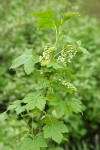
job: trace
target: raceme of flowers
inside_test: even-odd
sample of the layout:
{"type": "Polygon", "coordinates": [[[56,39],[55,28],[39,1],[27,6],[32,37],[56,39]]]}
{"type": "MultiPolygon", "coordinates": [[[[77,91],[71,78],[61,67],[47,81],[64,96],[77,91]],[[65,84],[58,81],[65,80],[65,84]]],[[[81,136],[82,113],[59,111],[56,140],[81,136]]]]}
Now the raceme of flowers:
{"type": "Polygon", "coordinates": [[[61,54],[59,55],[57,60],[61,60],[59,61],[66,63],[70,63],[72,59],[73,59],[77,52],[81,44],[81,43],[82,42],[78,41],[75,46],[71,45],[69,45],[61,51],[61,54]]]}
{"type": "Polygon", "coordinates": [[[64,80],[59,79],[60,83],[65,86],[70,90],[75,91],[77,91],[77,88],[72,84],[68,82],[67,82],[64,80]]]}
{"type": "Polygon", "coordinates": [[[52,53],[55,49],[55,47],[51,47],[50,44],[47,44],[44,49],[42,56],[40,56],[39,61],[40,62],[42,66],[48,65],[48,63],[49,63],[52,56],[52,53]]]}

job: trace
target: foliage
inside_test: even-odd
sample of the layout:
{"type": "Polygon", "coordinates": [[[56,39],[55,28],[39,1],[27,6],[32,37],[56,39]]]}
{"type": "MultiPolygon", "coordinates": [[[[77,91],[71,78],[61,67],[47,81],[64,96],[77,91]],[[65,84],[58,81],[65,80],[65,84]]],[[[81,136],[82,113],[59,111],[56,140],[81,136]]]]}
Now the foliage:
{"type": "MultiPolygon", "coordinates": [[[[31,49],[33,54],[40,54],[46,43],[53,43],[55,39],[54,33],[53,31],[51,35],[51,30],[40,30],[36,31],[36,26],[33,22],[33,12],[40,11],[48,8],[57,12],[57,21],[60,17],[59,14],[63,15],[67,9],[70,13],[70,8],[71,6],[72,12],[76,12],[78,7],[76,3],[66,3],[66,0],[59,0],[51,1],[45,0],[40,2],[36,0],[33,4],[33,0],[27,1],[19,0],[15,1],[12,0],[8,1],[2,1],[0,7],[0,16],[1,20],[0,27],[0,74],[0,110],[1,112],[5,111],[8,104],[9,103],[13,104],[11,107],[15,104],[13,102],[17,99],[22,99],[25,97],[26,93],[33,92],[34,86],[37,90],[42,88],[40,85],[42,81],[43,88],[49,84],[47,80],[41,79],[41,81],[35,81],[38,82],[37,88],[35,83],[33,85],[34,77],[33,73],[27,76],[24,72],[21,67],[15,70],[9,68],[12,60],[18,56],[22,55],[26,50],[31,49]]],[[[63,117],[64,123],[66,124],[70,134],[67,134],[69,140],[68,142],[64,141],[62,142],[61,147],[72,149],[76,149],[83,150],[90,149],[88,150],[94,149],[99,150],[99,139],[100,135],[99,131],[100,121],[100,109],[99,82],[99,78],[100,50],[100,40],[99,36],[100,34],[98,21],[92,17],[89,17],[85,15],[81,15],[81,17],[73,17],[72,21],[70,20],[67,21],[64,26],[63,36],[61,36],[61,40],[73,43],[76,39],[82,41],[82,45],[87,49],[90,55],[82,55],[81,53],[77,53],[76,57],[69,64],[70,69],[75,75],[78,79],[74,79],[72,74],[69,75],[72,77],[72,83],[77,86],[78,91],[75,95],[76,99],[81,99],[84,106],[83,111],[83,115],[77,115],[73,114],[69,117],[63,117]]],[[[11,146],[11,142],[14,137],[16,137],[16,132],[8,132],[11,131],[17,131],[17,124],[20,119],[20,126],[22,122],[22,118],[19,114],[19,119],[7,120],[0,123],[0,149],[4,150],[7,149],[11,150],[15,148],[11,146]]],[[[52,105],[56,110],[59,118],[65,114],[66,110],[63,103],[61,104],[60,99],[56,105],[53,101],[52,105]]],[[[50,143],[50,149],[59,149],[55,143],[50,143]]],[[[25,116],[31,124],[30,118],[33,116],[25,116]]],[[[18,113],[21,111],[16,108],[14,109],[18,113]]],[[[58,65],[53,64],[55,70],[58,65]]],[[[37,127],[35,119],[34,123],[34,127],[37,127]]],[[[96,3],[91,3],[94,8],[96,3]]],[[[66,96],[70,99],[70,93],[66,96]]],[[[15,146],[21,142],[19,141],[15,145],[15,140],[14,143],[15,146]]],[[[58,43],[60,48],[62,42],[58,43]]],[[[37,108],[36,110],[35,114],[38,114],[37,108]]],[[[67,71],[67,77],[69,74],[68,69],[67,71]]],[[[80,8],[81,12],[83,4],[80,8]]],[[[12,111],[10,112],[13,117],[12,111]]],[[[85,14],[87,11],[85,8],[85,14]]],[[[19,135],[20,139],[21,137],[20,133],[19,135]]],[[[55,115],[55,112],[52,113],[55,115]]],[[[66,133],[64,134],[66,137],[66,133]]]]}
{"type": "MultiPolygon", "coordinates": [[[[77,91],[76,87],[71,83],[67,81],[69,77],[70,81],[71,79],[70,74],[71,74],[68,68],[68,63],[70,63],[73,58],[78,50],[81,50],[80,43],[81,42],[76,42],[75,44],[67,42],[67,43],[62,45],[64,46],[60,49],[59,50],[58,43],[59,39],[62,33],[62,30],[64,22],[74,16],[76,16],[76,14],[65,14],[63,18],[60,20],[55,20],[55,14],[51,11],[44,11],[46,12],[42,12],[36,13],[34,14],[37,19],[38,17],[38,25],[39,29],[49,28],[53,27],[55,29],[56,35],[56,39],[54,44],[52,47],[52,44],[47,44],[44,49],[43,53],[39,56],[34,54],[32,54],[32,50],[28,50],[23,53],[25,54],[23,54],[14,60],[11,66],[11,68],[16,68],[22,65],[24,65],[24,69],[27,75],[31,74],[34,69],[34,78],[33,83],[36,84],[35,87],[31,93],[27,94],[23,100],[18,100],[14,102],[9,106],[7,111],[14,110],[16,111],[17,115],[21,115],[22,119],[24,120],[27,127],[28,132],[26,135],[31,137],[29,138],[27,137],[23,143],[21,148],[21,146],[20,145],[19,149],[25,149],[25,146],[28,150],[34,148],[38,150],[42,147],[47,147],[46,141],[44,140],[48,139],[48,140],[47,144],[50,140],[50,137],[51,139],[59,144],[62,142],[63,138],[63,133],[68,132],[68,130],[66,126],[63,122],[58,120],[65,115],[69,116],[73,112],[77,113],[81,112],[81,102],[73,98],[74,97],[73,93],[77,91]],[[62,106],[63,105],[65,109],[62,114],[57,113],[58,107],[62,106]],[[26,118],[26,115],[29,115],[32,114],[32,118],[30,117],[31,122],[32,126],[30,126],[30,124],[26,118]],[[67,93],[70,94],[70,98],[68,101],[65,96],[67,93]],[[61,105],[55,107],[55,104],[59,101],[61,105]],[[34,127],[34,119],[36,119],[36,121],[37,127],[34,127]],[[43,79],[45,83],[45,79],[47,84],[42,86],[43,79]],[[37,86],[38,86],[41,85],[41,87],[40,87],[37,92],[37,86]],[[68,75],[69,72],[69,75],[67,79],[65,75],[68,75]],[[30,147],[25,145],[29,143],[30,147]],[[60,90],[65,87],[65,90],[60,90]],[[35,111],[37,111],[36,115],[35,111]],[[39,144],[36,143],[38,142],[39,144]]],[[[7,114],[7,112],[1,114],[1,119],[5,119],[5,114],[7,114]]]]}
{"type": "MultiPolygon", "coordinates": [[[[99,75],[99,71],[98,64],[100,64],[100,60],[99,59],[100,55],[99,48],[100,50],[99,37],[99,25],[96,20],[97,19],[91,19],[91,22],[87,24],[86,23],[87,21],[88,23],[90,19],[87,17],[85,17],[83,21],[83,19],[78,20],[80,21],[80,26],[77,31],[74,28],[73,31],[73,35],[72,35],[74,38],[81,39],[83,44],[86,44],[82,46],[85,46],[88,51],[89,51],[90,55],[85,55],[81,57],[80,55],[75,58],[77,63],[77,65],[73,65],[73,69],[76,74],[77,78],[81,81],[74,84],[80,89],[80,91],[77,96],[81,96],[81,99],[84,105],[84,107],[83,116],[78,117],[75,122],[75,119],[72,119],[72,125],[74,121],[74,124],[79,127],[77,128],[81,128],[80,130],[78,129],[75,130],[75,126],[73,126],[72,132],[73,134],[73,131],[77,133],[73,137],[79,139],[80,136],[77,135],[81,135],[81,140],[83,136],[84,137],[87,144],[88,149],[92,149],[93,145],[90,143],[94,142],[95,144],[96,140],[95,137],[96,133],[98,136],[99,132],[98,127],[100,123],[99,111],[100,107],[99,108],[100,104],[99,89],[98,87],[100,86],[98,83],[99,75]],[[83,33],[81,26],[82,25],[83,25],[84,31],[83,33]],[[78,64],[82,64],[82,68],[79,69],[80,65],[78,65],[78,64]],[[88,141],[88,135],[91,135],[91,137],[88,141]],[[81,31],[81,34],[77,34],[80,33],[81,31]],[[91,34],[88,33],[92,32],[91,33],[91,34]],[[78,72],[76,71],[79,70],[78,72]],[[82,84],[79,83],[81,82],[82,84]],[[92,23],[92,27],[91,25],[92,23]]],[[[74,25],[75,26],[77,27],[78,19],[74,25]]],[[[70,37],[71,36],[71,32],[69,32],[70,37]]],[[[93,150],[95,148],[94,146],[93,150]]]]}

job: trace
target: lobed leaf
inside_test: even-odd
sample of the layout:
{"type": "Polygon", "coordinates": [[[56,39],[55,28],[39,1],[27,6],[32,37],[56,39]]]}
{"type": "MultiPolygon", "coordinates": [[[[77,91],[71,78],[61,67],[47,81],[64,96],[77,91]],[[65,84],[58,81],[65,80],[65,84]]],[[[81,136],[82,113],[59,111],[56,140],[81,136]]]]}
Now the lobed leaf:
{"type": "Polygon", "coordinates": [[[67,101],[67,106],[70,111],[73,112],[77,113],[82,112],[82,105],[81,101],[78,100],[74,98],[69,101],[67,101]]]}
{"type": "Polygon", "coordinates": [[[80,47],[80,50],[85,54],[90,55],[90,54],[86,48],[80,47]]]}
{"type": "Polygon", "coordinates": [[[37,25],[39,29],[53,28],[55,28],[55,25],[57,29],[58,28],[61,26],[61,21],[60,20],[56,20],[55,17],[55,16],[54,12],[53,12],[49,10],[49,11],[40,12],[34,13],[33,14],[35,18],[36,16],[37,20],[37,25]]]}
{"type": "Polygon", "coordinates": [[[36,89],[41,89],[46,88],[50,86],[50,81],[44,78],[38,78],[37,80],[38,86],[37,84],[36,89]]]}
{"type": "Polygon", "coordinates": [[[75,13],[66,13],[65,15],[64,13],[63,20],[64,21],[71,19],[73,17],[79,16],[79,14],[75,13]]]}
{"type": "Polygon", "coordinates": [[[21,145],[19,147],[18,146],[16,150],[40,150],[40,148],[48,147],[47,146],[46,142],[42,134],[40,134],[33,139],[29,137],[27,137],[23,140],[21,145]]]}
{"type": "Polygon", "coordinates": [[[54,12],[50,10],[46,10],[48,11],[40,12],[33,13],[33,17],[34,16],[39,19],[43,19],[54,20],[55,16],[54,12]]]}
{"type": "Polygon", "coordinates": [[[12,110],[15,109],[21,105],[21,101],[19,100],[14,101],[12,104],[9,105],[8,110],[12,110]]]}
{"type": "Polygon", "coordinates": [[[7,114],[8,113],[4,112],[0,114],[0,122],[5,120],[6,118],[7,120],[7,114]]]}
{"type": "Polygon", "coordinates": [[[62,132],[63,133],[68,132],[68,130],[65,124],[64,125],[62,121],[57,121],[55,122],[54,122],[50,124],[46,124],[43,129],[44,133],[44,138],[53,138],[51,139],[58,143],[61,143],[63,136],[62,132]]]}
{"type": "Polygon", "coordinates": [[[28,50],[26,51],[25,52],[25,53],[15,59],[12,64],[10,68],[16,68],[22,65],[24,65],[24,69],[26,73],[26,74],[30,74],[34,69],[35,62],[36,64],[38,61],[38,56],[33,56],[32,54],[32,50],[28,50]]]}
{"type": "Polygon", "coordinates": [[[39,92],[35,92],[33,93],[29,93],[23,100],[23,102],[27,104],[26,107],[27,110],[31,110],[35,108],[37,108],[41,110],[43,110],[45,106],[46,102],[46,98],[43,96],[39,95],[39,92]]]}
{"type": "Polygon", "coordinates": [[[43,19],[39,20],[38,19],[37,25],[39,29],[52,28],[54,27],[54,25],[53,21],[46,19],[45,20],[43,19]]]}

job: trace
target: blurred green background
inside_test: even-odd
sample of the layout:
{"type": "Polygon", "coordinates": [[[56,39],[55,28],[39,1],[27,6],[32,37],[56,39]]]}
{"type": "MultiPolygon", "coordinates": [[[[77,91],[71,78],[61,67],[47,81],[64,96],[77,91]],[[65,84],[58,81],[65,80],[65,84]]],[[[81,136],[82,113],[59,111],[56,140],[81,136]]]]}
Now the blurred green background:
{"type": "MultiPolygon", "coordinates": [[[[74,84],[78,87],[78,92],[77,97],[82,101],[83,105],[83,114],[73,116],[64,121],[69,125],[70,134],[69,132],[69,141],[60,145],[66,150],[100,150],[100,0],[0,0],[0,113],[5,111],[10,102],[18,99],[22,99],[34,86],[32,82],[33,75],[26,76],[22,69],[14,70],[9,69],[13,59],[27,49],[32,48],[36,53],[40,53],[44,45],[48,42],[52,40],[52,35],[50,31],[37,31],[36,25],[34,21],[32,13],[36,11],[41,11],[45,10],[50,9],[54,11],[59,15],[64,12],[78,12],[81,16],[70,21],[65,25],[65,31],[66,35],[71,36],[73,39],[82,41],[82,46],[86,48],[90,53],[92,55],[88,55],[79,53],[73,62],[71,68],[72,72],[76,75],[77,79],[74,84]]],[[[0,122],[0,150],[13,150],[16,145],[16,141],[20,135],[21,126],[16,120],[13,114],[14,118],[10,118],[3,122],[0,122]]],[[[50,150],[54,150],[53,146],[50,150]]]]}

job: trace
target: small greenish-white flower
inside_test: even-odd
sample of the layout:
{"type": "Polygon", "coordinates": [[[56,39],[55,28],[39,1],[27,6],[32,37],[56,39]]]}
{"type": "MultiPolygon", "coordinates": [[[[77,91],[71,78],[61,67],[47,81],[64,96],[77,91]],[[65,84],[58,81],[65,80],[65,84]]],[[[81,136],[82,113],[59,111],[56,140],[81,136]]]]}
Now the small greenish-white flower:
{"type": "Polygon", "coordinates": [[[65,48],[60,52],[62,53],[58,56],[57,60],[58,60],[65,63],[71,63],[72,60],[76,54],[81,44],[81,41],[78,41],[78,43],[77,41],[75,45],[71,45],[71,44],[66,46],[66,48],[65,48]]]}
{"type": "Polygon", "coordinates": [[[61,56],[59,56],[57,60],[60,60],[61,62],[65,62],[65,58],[61,56]]]}
{"type": "Polygon", "coordinates": [[[42,66],[44,66],[48,65],[49,61],[50,63],[52,53],[55,49],[55,47],[51,47],[50,44],[47,44],[44,49],[42,56],[40,56],[39,61],[40,62],[42,66]]]}
{"type": "Polygon", "coordinates": [[[72,84],[68,82],[67,82],[64,80],[59,79],[60,83],[65,86],[69,89],[71,89],[73,91],[77,91],[77,88],[72,84]]]}

